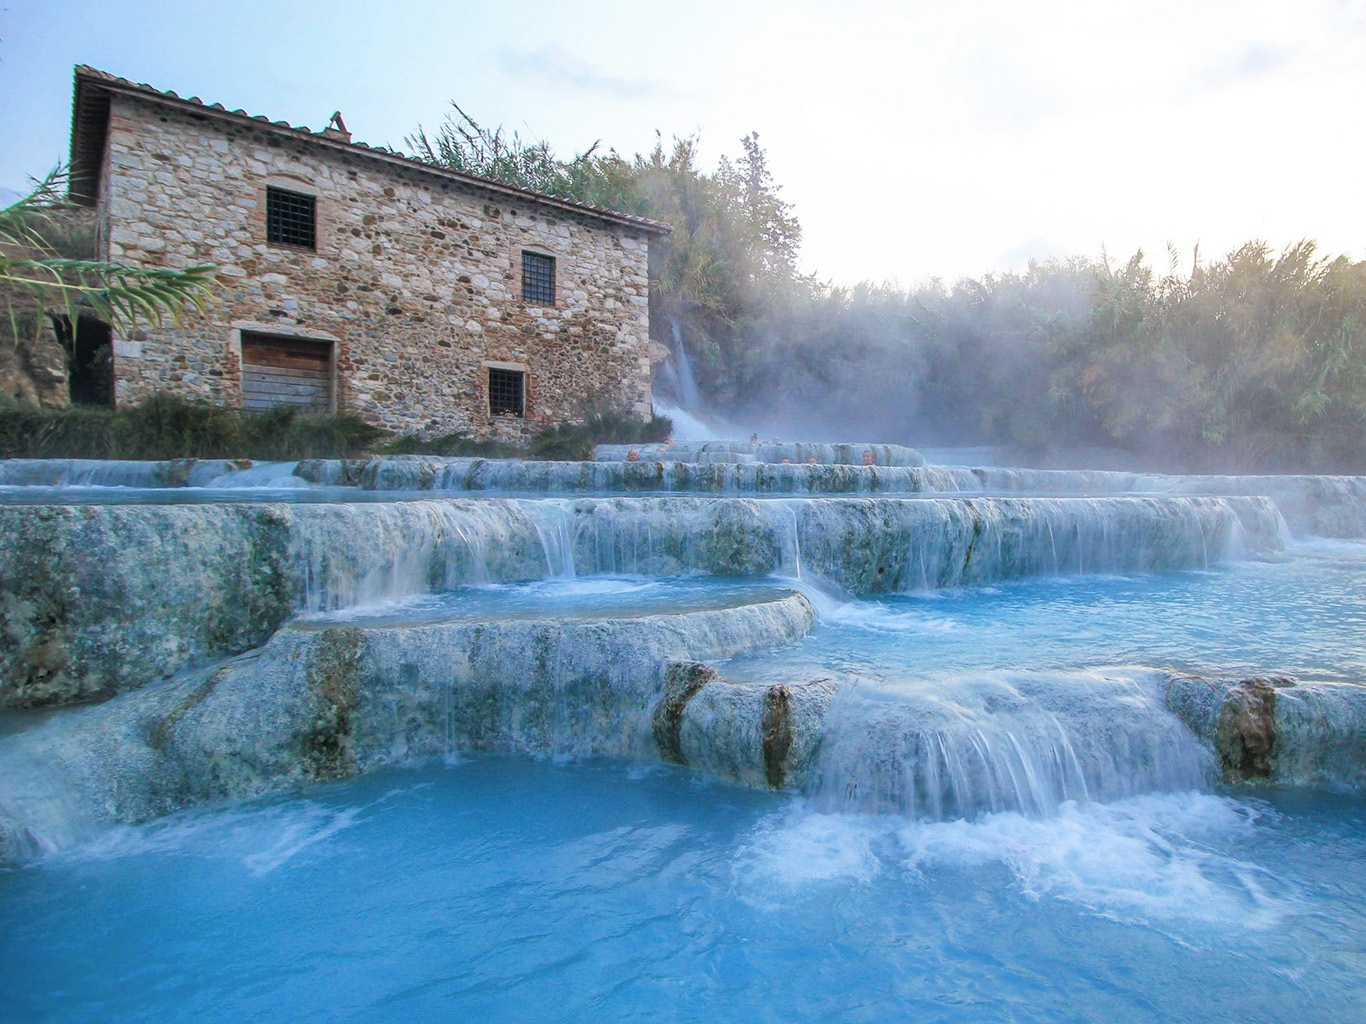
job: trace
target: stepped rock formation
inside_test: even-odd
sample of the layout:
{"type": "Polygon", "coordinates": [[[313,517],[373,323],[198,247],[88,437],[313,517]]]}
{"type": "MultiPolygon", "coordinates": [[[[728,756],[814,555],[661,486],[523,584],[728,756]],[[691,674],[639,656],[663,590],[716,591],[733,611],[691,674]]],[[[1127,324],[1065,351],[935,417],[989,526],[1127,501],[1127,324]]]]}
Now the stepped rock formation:
{"type": "Polygon", "coordinates": [[[94,707],[69,710],[0,741],[0,863],[61,848],[110,824],[139,822],[194,803],[254,796],[464,749],[560,755],[648,756],[653,745],[648,726],[666,662],[680,659],[721,658],[786,643],[805,635],[815,620],[810,604],[797,593],[738,607],[608,620],[531,619],[372,628],[349,626],[285,627],[259,649],[140,689],[94,707]]]}
{"type": "Polygon", "coordinates": [[[11,460],[0,463],[0,487],[109,486],[139,488],[209,487],[226,489],[327,487],[366,491],[521,494],[592,494],[649,493],[819,496],[928,494],[1066,496],[1174,495],[1270,497],[1293,533],[1338,538],[1366,537],[1366,476],[1178,476],[1122,472],[845,464],[786,464],[766,462],[697,464],[649,457],[658,454],[647,449],[638,462],[536,462],[424,456],[396,456],[356,460],[307,460],[293,464],[219,460],[177,460],[169,462],[111,462],[91,460],[11,460]]]}
{"type": "Polygon", "coordinates": [[[1050,671],[994,670],[925,679],[832,675],[751,683],[726,678],[725,659],[790,643],[808,634],[817,618],[809,599],[790,590],[647,614],[558,617],[496,613],[434,620],[340,621],[335,613],[468,585],[600,574],[790,578],[809,590],[859,596],[971,586],[1036,575],[1148,572],[1205,567],[1231,558],[1276,558],[1289,531],[1366,537],[1366,477],[1195,477],[923,467],[914,451],[886,446],[863,466],[862,446],[723,446],[642,462],[534,463],[419,457],[270,464],[210,460],[123,464],[69,460],[0,463],[0,670],[0,708],[50,708],[102,699],[104,704],[0,717],[0,861],[27,858],[74,843],[115,822],[136,822],[205,801],[254,796],[463,750],[662,759],[756,787],[800,790],[820,808],[946,819],[1004,810],[1050,815],[1065,803],[1206,786],[1211,783],[1366,787],[1366,686],[1279,678],[1199,679],[1135,665],[1050,671]],[[762,462],[799,456],[817,464],[762,462]]]}
{"type": "Polygon", "coordinates": [[[0,506],[0,602],[7,626],[0,638],[0,706],[36,706],[99,698],[264,642],[292,613],[330,610],[464,584],[595,573],[815,576],[855,595],[963,585],[1043,573],[1147,571],[1193,567],[1279,547],[1279,518],[1270,502],[1256,498],[959,498],[909,499],[827,498],[785,502],[742,498],[635,497],[550,500],[456,499],[386,503],[0,506]]]}

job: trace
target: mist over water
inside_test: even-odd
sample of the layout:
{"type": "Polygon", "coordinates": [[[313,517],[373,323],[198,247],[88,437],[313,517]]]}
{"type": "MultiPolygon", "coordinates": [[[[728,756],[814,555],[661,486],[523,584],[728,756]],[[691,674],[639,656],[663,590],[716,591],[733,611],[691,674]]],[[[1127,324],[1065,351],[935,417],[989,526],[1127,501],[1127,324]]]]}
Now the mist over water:
{"type": "Polygon", "coordinates": [[[1125,261],[1080,256],[1032,264],[1024,271],[907,288],[863,284],[849,288],[771,283],[771,299],[720,324],[683,319],[683,329],[708,355],[694,366],[701,405],[760,433],[809,440],[863,438],[924,448],[989,447],[1006,450],[1005,464],[1048,468],[1190,473],[1362,473],[1361,397],[1351,383],[1360,374],[1360,334],[1361,264],[1319,253],[1309,240],[1276,252],[1254,241],[1233,252],[1157,268],[1140,253],[1125,261]]]}

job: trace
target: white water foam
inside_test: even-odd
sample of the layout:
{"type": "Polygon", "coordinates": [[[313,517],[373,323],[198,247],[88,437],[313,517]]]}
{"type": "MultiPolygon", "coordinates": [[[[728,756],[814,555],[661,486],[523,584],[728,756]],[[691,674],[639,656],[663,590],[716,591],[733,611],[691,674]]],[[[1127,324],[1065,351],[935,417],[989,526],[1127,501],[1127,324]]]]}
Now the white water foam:
{"type": "Polygon", "coordinates": [[[328,807],[304,799],[278,805],[234,810],[189,811],[142,826],[116,826],[90,842],[56,855],[58,860],[76,862],[117,860],[154,853],[236,860],[252,875],[260,876],[271,873],[309,849],[324,844],[363,821],[364,806],[328,807]]]}
{"type": "Polygon", "coordinates": [[[1264,933],[1272,930],[1301,904],[1294,886],[1234,852],[1274,815],[1252,804],[1213,794],[1188,792],[1135,797],[1108,804],[1064,804],[1056,815],[1042,818],[1004,811],[974,820],[930,823],[858,815],[819,813],[806,801],[797,801],[765,818],[745,837],[734,858],[733,880],[739,896],[756,905],[777,907],[792,898],[793,890],[837,884],[861,886],[889,882],[911,900],[923,886],[957,885],[951,874],[1005,868],[1019,896],[1034,901],[1062,901],[1111,920],[1161,927],[1185,924],[1264,933]]]}
{"type": "Polygon", "coordinates": [[[666,400],[655,397],[652,402],[655,415],[666,416],[673,422],[672,438],[677,441],[718,441],[741,436],[742,431],[723,420],[696,410],[686,410],[666,400]]]}
{"type": "Polygon", "coordinates": [[[874,849],[895,835],[896,826],[889,819],[872,816],[818,813],[804,800],[795,800],[781,811],[768,816],[753,828],[734,856],[733,876],[741,893],[763,901],[758,894],[772,887],[792,888],[831,882],[867,884],[885,869],[885,861],[874,849]]]}
{"type": "Polygon", "coordinates": [[[1172,920],[1229,925],[1252,931],[1269,931],[1294,907],[1283,882],[1265,870],[1217,848],[1254,830],[1261,812],[1247,804],[1215,794],[1189,793],[1144,795],[1110,804],[1064,804],[1055,818],[1039,819],[1012,813],[990,815],[976,821],[941,822],[905,827],[901,833],[908,868],[921,873],[948,866],[969,868],[1000,863],[1009,870],[1021,892],[1030,899],[1057,899],[1075,903],[1100,916],[1138,924],[1172,920]]]}
{"type": "Polygon", "coordinates": [[[311,482],[294,474],[299,464],[295,462],[280,462],[258,463],[247,468],[235,470],[215,476],[201,486],[207,489],[224,489],[231,490],[245,488],[265,490],[286,490],[311,489],[315,487],[311,482]]]}

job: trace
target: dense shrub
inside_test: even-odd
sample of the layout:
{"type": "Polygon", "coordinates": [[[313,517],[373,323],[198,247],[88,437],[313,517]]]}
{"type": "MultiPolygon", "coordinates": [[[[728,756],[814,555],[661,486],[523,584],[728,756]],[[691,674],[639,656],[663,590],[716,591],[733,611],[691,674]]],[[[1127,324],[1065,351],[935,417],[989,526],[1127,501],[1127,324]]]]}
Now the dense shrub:
{"type": "Polygon", "coordinates": [[[465,433],[453,433],[425,439],[412,434],[402,435],[378,450],[384,454],[412,454],[493,458],[523,458],[565,461],[588,460],[595,444],[659,443],[668,439],[673,429],[672,421],[667,417],[654,415],[648,420],[642,421],[631,415],[610,410],[592,409],[584,415],[583,423],[553,425],[539,431],[526,446],[490,440],[478,440],[465,433]]]}
{"type": "Polygon", "coordinates": [[[598,410],[589,413],[582,424],[563,424],[544,429],[533,438],[528,453],[532,458],[568,461],[590,459],[595,444],[646,444],[667,441],[672,431],[672,422],[668,417],[655,415],[649,420],[643,421],[622,413],[598,410]]]}
{"type": "Polygon", "coordinates": [[[399,454],[456,457],[507,458],[521,457],[525,454],[523,449],[515,445],[494,440],[482,440],[471,437],[468,433],[456,432],[429,438],[422,438],[414,434],[403,435],[377,449],[382,454],[399,454]]]}
{"type": "Polygon", "coordinates": [[[672,421],[668,416],[654,415],[648,420],[642,421],[632,416],[611,411],[592,411],[586,417],[583,426],[575,428],[595,444],[642,444],[661,443],[668,440],[674,430],[672,421]]]}
{"type": "Polygon", "coordinates": [[[261,412],[245,412],[158,394],[139,405],[115,409],[75,406],[62,410],[46,410],[24,403],[0,401],[0,458],[70,458],[160,460],[180,458],[245,458],[268,461],[355,457],[364,453],[506,458],[587,459],[597,443],[651,443],[667,440],[673,425],[666,416],[644,421],[612,412],[594,411],[581,424],[554,426],[539,432],[526,447],[454,433],[426,439],[411,434],[395,438],[354,416],[303,414],[283,407],[261,412]]]}
{"type": "Polygon", "coordinates": [[[282,408],[259,413],[238,411],[159,394],[139,405],[114,410],[77,406],[62,410],[45,410],[21,403],[0,403],[0,458],[94,458],[156,460],[180,458],[247,458],[265,460],[351,457],[371,448],[386,433],[353,416],[302,414],[282,408]]]}
{"type": "Polygon", "coordinates": [[[544,460],[567,461],[580,461],[590,459],[594,442],[584,433],[581,427],[570,425],[557,425],[540,431],[532,440],[527,453],[529,457],[544,460]]]}

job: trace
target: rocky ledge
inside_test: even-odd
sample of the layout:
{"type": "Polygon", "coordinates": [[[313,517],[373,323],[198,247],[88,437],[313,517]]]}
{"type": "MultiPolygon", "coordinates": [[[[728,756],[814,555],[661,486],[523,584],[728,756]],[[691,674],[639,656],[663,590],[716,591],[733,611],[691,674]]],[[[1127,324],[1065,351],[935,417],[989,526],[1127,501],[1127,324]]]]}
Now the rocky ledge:
{"type": "Polygon", "coordinates": [[[259,649],[137,690],[97,706],[62,710],[23,730],[0,738],[0,862],[34,856],[74,843],[111,824],[140,822],[193,804],[265,794],[458,751],[503,751],[555,755],[654,756],[650,713],[667,687],[665,665],[678,660],[722,658],[780,645],[804,636],[816,619],[808,601],[798,593],[780,593],[772,599],[728,608],[630,618],[506,620],[376,628],[287,626],[259,649]]]}

